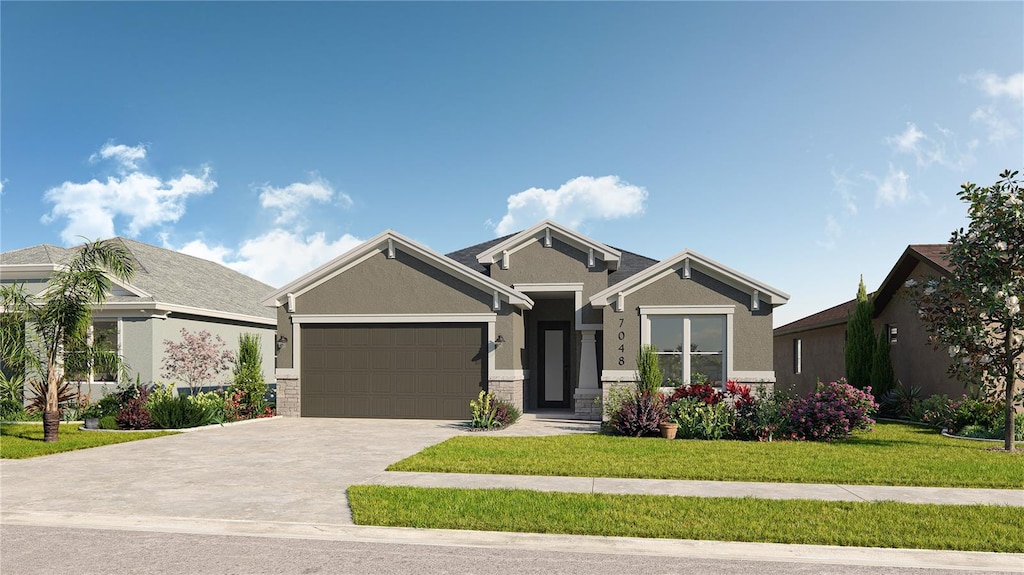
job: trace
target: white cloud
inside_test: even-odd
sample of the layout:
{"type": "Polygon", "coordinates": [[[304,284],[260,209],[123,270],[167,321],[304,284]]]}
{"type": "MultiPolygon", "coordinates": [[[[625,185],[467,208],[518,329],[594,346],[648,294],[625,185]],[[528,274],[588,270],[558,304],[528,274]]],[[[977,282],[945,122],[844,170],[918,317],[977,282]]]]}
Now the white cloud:
{"type": "Polygon", "coordinates": [[[90,156],[90,161],[94,162],[104,159],[114,159],[120,166],[122,170],[134,170],[138,168],[138,162],[145,159],[147,152],[146,147],[142,144],[135,146],[128,146],[121,144],[116,145],[109,141],[101,148],[99,152],[90,156]]]}
{"type": "Polygon", "coordinates": [[[1013,100],[1024,102],[1024,73],[1012,74],[1004,77],[989,71],[982,70],[968,77],[962,77],[961,81],[970,81],[977,88],[991,98],[1007,97],[1013,100]]]}
{"type": "Polygon", "coordinates": [[[962,170],[974,160],[971,152],[975,146],[969,144],[967,152],[961,153],[957,141],[956,134],[950,130],[936,125],[934,134],[930,135],[918,128],[915,123],[909,122],[905,130],[899,134],[884,138],[888,145],[892,147],[895,152],[910,154],[915,157],[918,167],[923,168],[936,164],[958,171],[962,170]]]}
{"type": "Polygon", "coordinates": [[[261,206],[267,209],[279,210],[275,221],[276,225],[295,221],[301,217],[305,209],[312,203],[327,203],[336,198],[339,205],[346,208],[352,205],[352,198],[341,191],[336,194],[331,184],[314,172],[309,183],[296,182],[280,188],[265,184],[259,187],[261,206]]]}
{"type": "Polygon", "coordinates": [[[856,204],[856,198],[852,189],[856,184],[844,174],[838,174],[835,170],[831,170],[831,174],[833,181],[833,190],[838,193],[843,203],[844,209],[852,215],[858,215],[858,208],[856,204]]]}
{"type": "Polygon", "coordinates": [[[865,175],[866,178],[875,182],[877,186],[876,191],[876,207],[883,205],[893,205],[907,202],[911,197],[911,193],[909,185],[909,177],[904,170],[895,168],[890,163],[888,172],[885,178],[880,180],[870,175],[865,175]]]}
{"type": "Polygon", "coordinates": [[[334,240],[328,240],[323,232],[305,235],[279,228],[275,228],[259,236],[243,241],[236,250],[220,245],[209,245],[201,239],[193,240],[176,249],[165,241],[165,247],[198,257],[217,262],[270,285],[279,287],[305,274],[321,265],[361,244],[364,241],[347,233],[334,240]]]}
{"type": "Polygon", "coordinates": [[[47,224],[60,219],[66,219],[66,224],[61,233],[62,240],[68,245],[79,243],[80,236],[92,239],[115,236],[115,218],[127,218],[126,235],[134,237],[145,229],[178,221],[185,212],[185,203],[189,197],[212,192],[218,185],[211,177],[209,168],[205,166],[199,174],[183,173],[180,177],[166,180],[138,170],[136,162],[145,157],[145,147],[141,145],[136,147],[116,146],[108,143],[100,150],[98,158],[113,159],[119,164],[119,175],[110,177],[103,181],[96,179],[81,183],[67,181],[46,191],[43,198],[54,205],[51,211],[42,217],[42,222],[47,224]]]}
{"type": "Polygon", "coordinates": [[[632,185],[622,180],[617,176],[610,175],[601,177],[581,176],[568,181],[557,189],[532,188],[509,196],[507,212],[498,223],[495,230],[498,235],[508,234],[535,224],[544,219],[553,219],[572,228],[579,228],[586,220],[601,219],[614,219],[643,213],[648,192],[644,188],[632,185]]]}
{"type": "Polygon", "coordinates": [[[1018,130],[1010,121],[1006,119],[996,110],[994,106],[978,107],[971,115],[971,120],[982,124],[986,127],[988,134],[988,141],[991,143],[998,143],[1011,140],[1018,135],[1018,130]]]}
{"type": "Polygon", "coordinates": [[[816,241],[819,246],[827,250],[831,250],[835,248],[837,240],[842,236],[843,230],[841,225],[833,215],[830,214],[826,216],[825,223],[824,238],[816,241]]]}

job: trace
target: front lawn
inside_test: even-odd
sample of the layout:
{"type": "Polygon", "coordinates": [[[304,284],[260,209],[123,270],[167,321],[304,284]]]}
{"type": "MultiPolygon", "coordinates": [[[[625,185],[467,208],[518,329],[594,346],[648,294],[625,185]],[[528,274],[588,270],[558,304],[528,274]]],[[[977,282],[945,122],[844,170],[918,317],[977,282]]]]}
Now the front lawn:
{"type": "Polygon", "coordinates": [[[439,489],[366,485],[349,487],[348,496],[355,524],[405,527],[683,539],[975,551],[1024,552],[1024,508],[975,505],[930,505],[887,502],[842,502],[828,501],[558,493],[500,489],[439,489]]]}
{"type": "Polygon", "coordinates": [[[437,472],[739,481],[1024,489],[1024,454],[990,451],[991,443],[944,438],[934,429],[895,423],[878,423],[874,432],[858,432],[850,439],[833,443],[783,441],[767,443],[736,441],[665,440],[657,438],[634,438],[592,434],[542,437],[455,437],[389,466],[390,471],[437,472]]]}
{"type": "Polygon", "coordinates": [[[9,459],[22,459],[64,452],[175,434],[175,432],[156,431],[152,432],[118,433],[80,431],[77,424],[61,424],[58,441],[54,443],[43,442],[43,426],[30,424],[0,424],[0,458],[9,459]]]}

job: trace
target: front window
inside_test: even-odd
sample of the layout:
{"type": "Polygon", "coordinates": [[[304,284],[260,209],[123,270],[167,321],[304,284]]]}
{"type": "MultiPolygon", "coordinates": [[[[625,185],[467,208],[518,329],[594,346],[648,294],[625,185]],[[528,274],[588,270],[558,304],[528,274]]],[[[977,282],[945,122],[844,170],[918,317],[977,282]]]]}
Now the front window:
{"type": "Polygon", "coordinates": [[[93,352],[91,356],[82,349],[75,350],[69,346],[65,351],[65,366],[68,380],[85,383],[108,382],[118,382],[116,362],[112,360],[118,356],[118,322],[114,320],[94,320],[87,335],[87,340],[91,343],[93,352]]]}
{"type": "Polygon", "coordinates": [[[656,347],[665,386],[677,386],[683,383],[706,383],[720,387],[725,379],[726,319],[724,315],[650,315],[650,343],[656,347]]]}

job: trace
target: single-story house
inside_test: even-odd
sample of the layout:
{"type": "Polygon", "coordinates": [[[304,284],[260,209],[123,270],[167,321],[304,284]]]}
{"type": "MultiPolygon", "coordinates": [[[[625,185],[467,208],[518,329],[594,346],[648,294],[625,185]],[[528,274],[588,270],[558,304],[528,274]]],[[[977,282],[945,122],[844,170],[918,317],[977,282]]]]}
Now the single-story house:
{"type": "Polygon", "coordinates": [[[635,359],[641,344],[657,345],[668,384],[688,381],[699,373],[718,386],[729,380],[762,384],[773,383],[771,333],[773,308],[788,301],[788,295],[688,249],[660,262],[604,244],[549,220],[526,230],[444,255],[391,230],[384,232],[279,289],[263,302],[276,310],[280,348],[277,367],[279,414],[295,416],[466,419],[470,401],[485,389],[525,410],[548,408],[572,410],[581,417],[599,419],[602,391],[613,383],[634,381],[635,359]]]}
{"type": "MultiPolygon", "coordinates": [[[[144,383],[163,381],[162,364],[165,352],[164,340],[181,341],[181,328],[193,332],[206,331],[223,339],[228,350],[237,352],[239,334],[254,333],[260,335],[266,380],[273,384],[276,329],[275,313],[261,305],[262,298],[274,288],[217,263],[125,238],[114,238],[130,252],[135,261],[136,274],[130,283],[114,280],[106,302],[93,310],[92,338],[94,342],[103,342],[117,351],[127,365],[132,381],[137,377],[144,383]]],[[[38,293],[44,289],[50,275],[73,256],[75,249],[43,244],[0,254],[0,284],[20,283],[30,293],[38,293]]],[[[117,385],[119,375],[108,373],[81,374],[80,389],[95,398],[117,385]]],[[[229,372],[216,383],[228,382],[229,372]]]]}
{"type": "MultiPolygon", "coordinates": [[[[924,395],[941,394],[956,396],[965,392],[964,385],[947,374],[951,359],[945,350],[935,350],[928,340],[928,334],[908,296],[905,282],[910,279],[920,282],[950,274],[950,265],[946,258],[947,244],[922,244],[908,246],[873,296],[873,321],[876,333],[883,330],[889,334],[892,362],[895,378],[906,386],[920,387],[924,395]]],[[[812,390],[818,381],[834,381],[845,375],[845,348],[847,320],[856,307],[856,299],[844,303],[774,329],[774,365],[779,389],[792,388],[801,394],[812,390]]]]}

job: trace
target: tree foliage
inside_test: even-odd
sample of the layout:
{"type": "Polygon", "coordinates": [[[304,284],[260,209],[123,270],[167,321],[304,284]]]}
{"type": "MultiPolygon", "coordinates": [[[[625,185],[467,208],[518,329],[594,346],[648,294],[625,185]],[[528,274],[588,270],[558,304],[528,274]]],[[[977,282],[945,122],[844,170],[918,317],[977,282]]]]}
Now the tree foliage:
{"type": "Polygon", "coordinates": [[[872,363],[875,341],[875,334],[872,321],[873,311],[873,304],[867,295],[865,285],[861,276],[857,293],[855,313],[848,315],[845,350],[845,363],[846,379],[850,384],[862,389],[870,386],[872,363]]]}
{"type": "Polygon", "coordinates": [[[879,332],[878,338],[875,344],[871,367],[870,378],[871,388],[876,398],[883,397],[887,392],[893,388],[895,379],[891,361],[891,346],[889,333],[884,329],[879,332]]]}
{"type": "Polygon", "coordinates": [[[1015,406],[1021,405],[1021,397],[1018,393],[1024,372],[1024,317],[1021,313],[1021,304],[1024,299],[1024,196],[1017,170],[1000,173],[998,182],[989,187],[981,187],[969,182],[962,185],[958,197],[968,204],[969,228],[955,230],[951,235],[948,258],[952,271],[949,275],[919,283],[909,279],[907,286],[936,349],[946,348],[952,360],[949,372],[966,385],[976,383],[992,398],[1002,395],[1005,405],[1005,449],[1014,449],[1014,432],[1015,406]]]}
{"type": "Polygon", "coordinates": [[[215,336],[204,330],[194,333],[182,328],[180,341],[164,340],[165,351],[162,363],[163,377],[184,383],[188,386],[193,396],[203,387],[209,383],[214,382],[219,375],[231,369],[235,357],[232,351],[226,349],[226,343],[219,335],[215,336]]]}
{"type": "Polygon", "coordinates": [[[262,355],[260,348],[260,334],[244,333],[239,336],[239,349],[235,366],[233,383],[229,391],[232,393],[241,392],[239,398],[247,412],[255,414],[261,412],[266,405],[265,398],[267,387],[263,374],[262,355]]]}
{"type": "MultiPolygon", "coordinates": [[[[72,259],[55,271],[48,281],[46,289],[37,296],[29,295],[21,284],[0,286],[0,296],[5,314],[9,314],[10,325],[31,325],[33,329],[25,329],[23,333],[32,342],[20,348],[18,361],[25,361],[28,377],[37,377],[45,381],[44,422],[44,440],[58,441],[59,405],[59,389],[65,379],[64,356],[65,347],[72,348],[86,354],[86,366],[101,362],[108,366],[119,363],[116,353],[93,349],[88,338],[93,306],[104,303],[111,286],[111,277],[128,282],[134,275],[134,258],[123,244],[114,240],[89,241],[77,248],[72,259]]],[[[16,330],[3,330],[3,350],[19,350],[18,344],[8,338],[17,337],[16,330]]]]}

